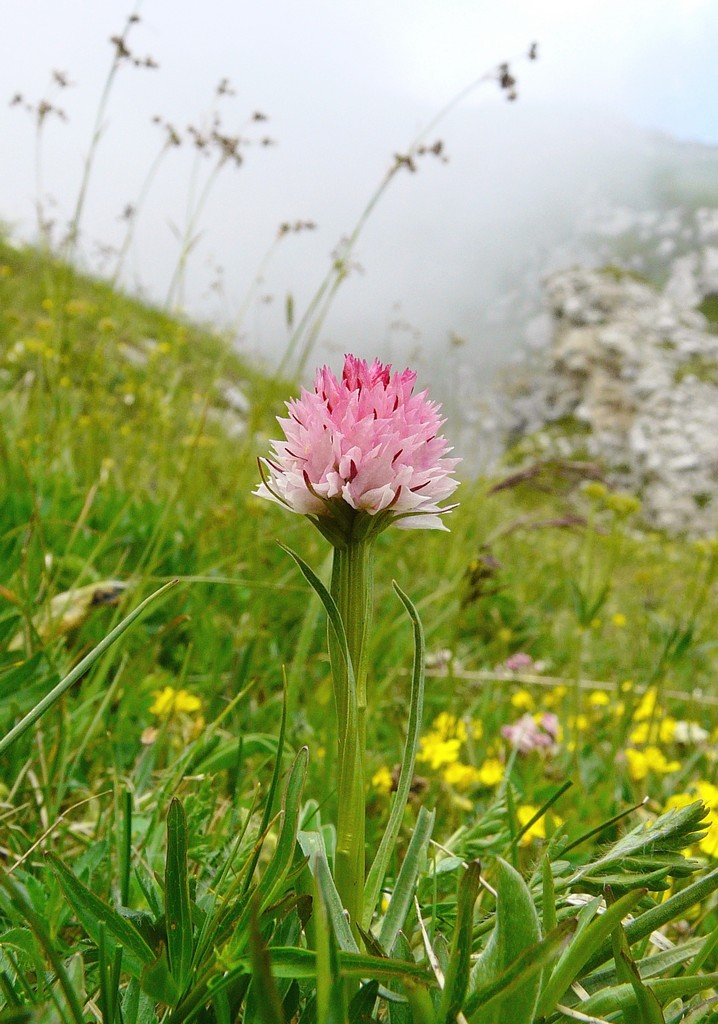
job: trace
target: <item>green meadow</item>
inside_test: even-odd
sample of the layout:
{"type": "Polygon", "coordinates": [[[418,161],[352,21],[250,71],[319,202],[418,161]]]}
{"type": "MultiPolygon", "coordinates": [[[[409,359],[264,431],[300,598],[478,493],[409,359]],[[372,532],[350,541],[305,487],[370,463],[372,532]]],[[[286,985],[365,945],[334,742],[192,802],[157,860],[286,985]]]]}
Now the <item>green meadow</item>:
{"type": "Polygon", "coordinates": [[[374,625],[368,647],[366,850],[375,895],[359,933],[343,914],[332,876],[337,813],[337,737],[324,605],[279,541],[328,584],[332,549],[306,519],[252,495],[286,401],[299,387],[246,364],[223,337],[141,305],[30,247],[0,246],[0,652],[0,1021],[135,1022],[361,1022],[701,1021],[711,1019],[718,989],[718,826],[715,541],[661,536],[642,523],[639,497],[611,491],[599,467],[577,457],[519,468],[514,456],[493,479],[462,480],[446,533],[387,530],[377,539],[374,625]],[[392,581],[419,615],[414,624],[392,581]]]}

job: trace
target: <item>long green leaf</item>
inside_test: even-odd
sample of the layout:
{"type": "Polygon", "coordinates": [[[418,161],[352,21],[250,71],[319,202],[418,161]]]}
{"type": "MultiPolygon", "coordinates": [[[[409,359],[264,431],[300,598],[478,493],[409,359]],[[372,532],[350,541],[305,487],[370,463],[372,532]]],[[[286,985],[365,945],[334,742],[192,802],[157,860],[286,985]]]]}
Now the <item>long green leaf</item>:
{"type": "MultiPolygon", "coordinates": [[[[230,740],[219,743],[206,754],[198,758],[192,767],[193,772],[209,774],[225,770],[237,763],[238,742],[235,737],[230,740]]],[[[257,755],[275,756],[278,749],[278,741],[275,735],[267,733],[253,733],[241,735],[243,756],[248,758],[257,755]]]]}
{"type": "MultiPolygon", "coordinates": [[[[643,939],[664,925],[683,916],[689,908],[704,900],[718,888],[718,866],[702,878],[681,890],[668,899],[643,913],[625,925],[626,938],[630,946],[643,939]]],[[[587,972],[593,970],[606,961],[611,955],[610,942],[604,942],[590,957],[586,965],[587,972]]]]}
{"type": "MultiPolygon", "coordinates": [[[[682,965],[686,965],[682,973],[687,974],[697,973],[693,970],[696,957],[700,952],[706,940],[706,936],[700,936],[663,951],[642,958],[637,963],[642,979],[651,978],[664,975],[672,975],[676,973],[675,968],[682,965]]],[[[616,973],[614,967],[606,967],[583,978],[582,985],[590,992],[597,991],[616,983],[616,973]]]]}
{"type": "Polygon", "coordinates": [[[338,957],[338,947],[334,931],[330,925],[329,916],[321,889],[315,877],[314,884],[314,908],[316,944],[316,980],[315,984],[317,1021],[323,1024],[346,1024],[348,987],[340,977],[338,957]]]}
{"type": "MultiPolygon", "coordinates": [[[[683,997],[687,998],[718,986],[718,972],[701,976],[686,976],[664,979],[651,979],[644,982],[646,989],[652,993],[662,1006],[674,999],[683,997]]],[[[631,984],[625,983],[595,994],[588,1000],[577,1005],[581,1012],[598,1016],[622,1011],[625,1006],[637,1006],[636,992],[631,984]]]]}
{"type": "Polygon", "coordinates": [[[6,750],[52,707],[69,688],[84,675],[114,642],[124,633],[152,602],[177,584],[179,580],[172,580],[150,595],[127,616],[91,651],[51,691],[0,740],[0,755],[6,750]]]}
{"type": "MultiPolygon", "coordinates": [[[[344,952],[340,950],[337,956],[342,977],[374,978],[379,981],[392,980],[420,982],[430,987],[436,988],[436,981],[426,967],[413,961],[388,959],[369,955],[344,952]]],[[[303,980],[316,978],[316,951],[293,947],[272,947],[273,974],[277,978],[293,978],[303,980]]],[[[237,976],[251,971],[251,960],[246,954],[236,960],[233,969],[227,973],[237,976]]]]}
{"type": "Polygon", "coordinates": [[[167,845],[165,871],[165,911],[169,967],[179,992],[184,991],[189,975],[193,950],[193,938],[192,915],[190,900],[187,858],[188,838],[186,816],[179,798],[172,798],[167,819],[167,845]]]}
{"type": "Polygon", "coordinates": [[[317,832],[304,832],[300,831],[297,838],[302,851],[309,859],[309,868],[323,899],[323,904],[340,948],[345,951],[359,953],[359,948],[352,932],[329,868],[323,836],[317,832]]]}
{"type": "MultiPolygon", "coordinates": [[[[285,736],[288,700],[286,674],[283,678],[283,692],[282,713],[272,777],[269,790],[265,802],[259,833],[261,835],[265,833],[270,823],[275,796],[281,774],[281,767],[285,736]]],[[[251,859],[247,872],[244,888],[244,892],[248,891],[261,853],[261,846],[257,846],[251,859]]]]}
{"type": "Polygon", "coordinates": [[[308,767],[308,748],[304,747],[299,750],[292,766],[283,796],[280,833],[273,856],[262,877],[257,889],[261,902],[261,909],[266,908],[279,895],[283,883],[291,867],[297,836],[301,798],[308,767]]]}
{"type": "Polygon", "coordinates": [[[46,856],[57,878],[63,892],[82,926],[97,946],[100,939],[100,923],[103,922],[107,933],[121,946],[125,954],[124,962],[129,972],[138,976],[142,966],[148,966],[154,962],[155,954],[133,925],[110,906],[103,901],[78,879],[62,862],[56,855],[49,852],[46,856]]]}
{"type": "Polygon", "coordinates": [[[45,952],[62,989],[75,1024],[84,1024],[84,1015],[74,985],[62,958],[58,955],[55,943],[51,937],[42,918],[35,910],[27,898],[23,888],[11,879],[4,871],[0,876],[0,886],[6,890],[13,905],[25,919],[45,952]]]}
{"type": "Polygon", "coordinates": [[[460,880],[457,901],[456,919],[445,982],[440,1003],[436,1014],[437,1024],[453,1024],[463,1004],[469,981],[470,958],[472,943],[474,908],[480,885],[481,864],[477,859],[469,864],[460,880]]]}
{"type": "Polygon", "coordinates": [[[567,918],[548,933],[545,938],[536,944],[527,948],[506,970],[492,981],[473,992],[464,1004],[463,1010],[466,1017],[470,1019],[480,1009],[491,1009],[495,1000],[503,1000],[529,981],[538,973],[554,961],[576,929],[576,918],[567,918]]]}
{"type": "Polygon", "coordinates": [[[546,1016],[555,1009],[556,1005],[574,980],[581,975],[590,959],[608,938],[616,927],[647,892],[642,889],[623,895],[602,914],[596,916],[584,930],[579,933],[564,953],[543,990],[540,997],[537,1012],[538,1016],[546,1016]]]}
{"type": "MultiPolygon", "coordinates": [[[[407,985],[418,983],[426,988],[436,988],[436,980],[426,968],[412,960],[380,958],[364,954],[356,954],[337,951],[339,973],[342,978],[375,979],[380,982],[389,981],[399,981],[407,985]]],[[[252,967],[251,956],[245,954],[233,960],[233,966],[227,971],[218,966],[218,972],[200,989],[193,989],[185,999],[172,1013],[171,1024],[181,1024],[188,1019],[192,1019],[202,1006],[219,994],[233,988],[241,979],[251,975],[252,967]]],[[[317,955],[315,951],[292,947],[271,947],[272,973],[276,979],[306,980],[316,982],[318,969],[317,955]]]]}
{"type": "Polygon", "coordinates": [[[386,872],[401,826],[412,783],[422,721],[425,673],[425,643],[423,629],[418,613],[413,603],[394,581],[393,587],[412,621],[414,641],[414,656],[407,732],[397,790],[394,796],[388,822],[366,880],[364,895],[364,911],[362,927],[368,931],[377,904],[386,872]]]}
{"type": "MultiPolygon", "coordinates": [[[[496,923],[490,937],[472,972],[472,987],[486,990],[523,955],[526,949],[537,945],[541,938],[539,921],[532,895],[521,875],[508,862],[498,859],[496,923]]],[[[539,977],[533,977],[520,991],[512,994],[506,999],[492,1000],[490,1005],[477,1007],[474,1019],[478,1024],[503,1024],[510,1012],[512,1024],[529,1024],[533,1021],[540,983],[539,977]]]]}
{"type": "Polygon", "coordinates": [[[354,667],[351,662],[345,628],[341,615],[334,599],[328,589],[311,568],[299,555],[286,545],[280,543],[280,547],[289,554],[295,562],[306,579],[322,601],[328,617],[346,667],[350,689],[355,689],[354,667]]]}
{"type": "Polygon", "coordinates": [[[380,932],[379,941],[385,950],[391,950],[399,932],[403,928],[413,897],[422,858],[430,840],[435,819],[435,811],[430,813],[422,806],[419,810],[416,825],[397,879],[380,932]]]}
{"type": "Polygon", "coordinates": [[[253,898],[250,905],[249,930],[249,937],[252,971],[252,986],[255,991],[257,1015],[262,1024],[285,1024],[285,1020],[280,996],[272,971],[270,954],[261,934],[258,917],[258,900],[253,898]]]}
{"type": "MultiPolygon", "coordinates": [[[[665,1024],[665,1019],[661,1007],[655,994],[643,983],[635,963],[630,956],[626,945],[619,955],[622,962],[628,973],[629,982],[633,990],[636,1001],[639,1016],[637,1024],[665,1024]]],[[[628,1023],[628,1016],[624,1011],[624,1020],[628,1023]]]]}

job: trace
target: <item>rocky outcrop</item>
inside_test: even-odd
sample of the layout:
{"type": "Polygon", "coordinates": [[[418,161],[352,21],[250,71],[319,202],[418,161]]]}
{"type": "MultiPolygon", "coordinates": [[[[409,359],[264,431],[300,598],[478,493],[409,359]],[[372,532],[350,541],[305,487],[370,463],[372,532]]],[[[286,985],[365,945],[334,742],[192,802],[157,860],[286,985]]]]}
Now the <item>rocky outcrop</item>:
{"type": "Polygon", "coordinates": [[[551,340],[533,359],[530,367],[514,381],[511,418],[514,435],[530,435],[542,447],[572,448],[579,443],[590,456],[601,460],[615,485],[641,495],[646,519],[655,526],[674,532],[715,533],[718,529],[718,332],[697,307],[712,293],[718,292],[718,249],[709,248],[676,262],[667,285],[661,291],[633,275],[611,267],[602,271],[574,269],[553,275],[546,283],[546,299],[551,322],[551,340]],[[551,425],[563,424],[566,430],[546,429],[551,425]]]}

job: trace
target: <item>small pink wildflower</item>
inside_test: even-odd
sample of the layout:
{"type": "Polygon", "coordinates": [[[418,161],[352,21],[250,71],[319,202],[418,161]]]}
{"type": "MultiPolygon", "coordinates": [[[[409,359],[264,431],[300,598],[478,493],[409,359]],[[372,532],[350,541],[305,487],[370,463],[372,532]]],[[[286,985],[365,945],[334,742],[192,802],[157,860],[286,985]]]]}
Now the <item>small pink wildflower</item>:
{"type": "Polygon", "coordinates": [[[545,732],[555,741],[558,739],[560,731],[560,723],[557,715],[551,712],[543,712],[537,721],[541,729],[545,732]]]}
{"type": "Polygon", "coordinates": [[[506,725],[501,728],[501,734],[520,753],[525,754],[537,749],[546,749],[552,747],[555,741],[558,723],[551,721],[557,717],[549,714],[543,715],[541,724],[537,723],[531,714],[525,713],[514,725],[506,725]],[[543,720],[549,719],[548,724],[543,720]]]}
{"type": "Polygon", "coordinates": [[[534,659],[528,654],[524,652],[516,652],[505,659],[504,666],[507,670],[514,672],[530,671],[535,667],[534,659]]]}
{"type": "Polygon", "coordinates": [[[302,389],[301,397],[287,403],[289,417],[278,419],[287,440],[273,441],[273,457],[262,461],[268,472],[254,494],[287,506],[291,511],[309,516],[330,539],[351,530],[358,512],[378,518],[368,530],[374,534],[392,523],[402,528],[446,529],[439,516],[450,509],[438,506],[459,484],[451,475],[458,459],[444,457],[450,449],[445,438],[437,433],[442,425],[438,406],[428,400],[426,391],[413,395],[416,374],[409,369],[391,375],[391,367],[376,360],[371,364],[347,354],[340,381],[326,366],[317,371],[313,392],[302,389]]]}

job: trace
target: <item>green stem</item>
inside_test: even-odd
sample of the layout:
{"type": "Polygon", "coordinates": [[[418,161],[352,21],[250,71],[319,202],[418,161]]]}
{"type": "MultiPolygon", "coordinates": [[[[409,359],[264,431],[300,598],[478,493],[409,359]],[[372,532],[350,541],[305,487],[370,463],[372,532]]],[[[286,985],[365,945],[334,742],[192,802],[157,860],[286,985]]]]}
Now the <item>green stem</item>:
{"type": "Polygon", "coordinates": [[[350,540],[346,545],[335,547],[331,586],[331,591],[345,627],[348,650],[354,675],[352,680],[336,642],[330,630],[329,645],[338,727],[338,809],[335,869],[337,889],[350,918],[355,937],[359,938],[356,923],[362,921],[365,874],[365,769],[367,690],[367,641],[371,623],[373,598],[373,540],[350,540]]]}

